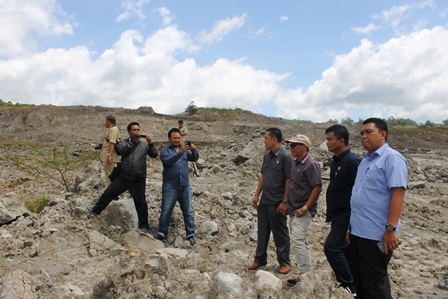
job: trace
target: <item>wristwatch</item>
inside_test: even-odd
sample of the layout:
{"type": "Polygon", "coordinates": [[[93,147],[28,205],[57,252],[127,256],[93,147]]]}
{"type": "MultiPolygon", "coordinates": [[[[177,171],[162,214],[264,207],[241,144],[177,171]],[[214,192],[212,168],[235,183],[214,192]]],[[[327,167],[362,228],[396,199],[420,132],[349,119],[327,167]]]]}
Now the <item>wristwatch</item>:
{"type": "Polygon", "coordinates": [[[396,231],[396,226],[395,228],[392,224],[388,224],[387,223],[386,228],[389,232],[393,232],[396,231]]]}
{"type": "Polygon", "coordinates": [[[285,199],[282,201],[282,203],[287,204],[288,201],[285,199]]]}
{"type": "Polygon", "coordinates": [[[308,209],[306,205],[304,205],[304,207],[303,205],[301,209],[306,212],[308,209]]]}

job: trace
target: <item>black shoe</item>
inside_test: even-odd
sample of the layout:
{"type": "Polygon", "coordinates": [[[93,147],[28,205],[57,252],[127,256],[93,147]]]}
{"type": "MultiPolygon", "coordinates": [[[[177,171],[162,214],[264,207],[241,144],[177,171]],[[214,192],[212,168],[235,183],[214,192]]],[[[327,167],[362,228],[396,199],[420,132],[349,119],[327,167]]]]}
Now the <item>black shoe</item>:
{"type": "Polygon", "coordinates": [[[156,236],[154,238],[160,241],[162,241],[166,238],[164,236],[160,234],[156,234],[156,236]]]}
{"type": "Polygon", "coordinates": [[[149,234],[149,229],[147,228],[138,228],[138,232],[142,234],[149,234]]]}
{"type": "Polygon", "coordinates": [[[336,288],[341,288],[343,289],[354,298],[357,298],[357,295],[354,285],[350,285],[344,286],[341,284],[336,288]]]}
{"type": "Polygon", "coordinates": [[[94,216],[99,216],[99,214],[95,213],[92,209],[92,207],[84,207],[85,210],[91,214],[96,215],[94,216]]]}
{"type": "Polygon", "coordinates": [[[192,247],[193,246],[195,245],[195,241],[194,236],[189,236],[191,237],[187,237],[187,239],[192,247]]]}

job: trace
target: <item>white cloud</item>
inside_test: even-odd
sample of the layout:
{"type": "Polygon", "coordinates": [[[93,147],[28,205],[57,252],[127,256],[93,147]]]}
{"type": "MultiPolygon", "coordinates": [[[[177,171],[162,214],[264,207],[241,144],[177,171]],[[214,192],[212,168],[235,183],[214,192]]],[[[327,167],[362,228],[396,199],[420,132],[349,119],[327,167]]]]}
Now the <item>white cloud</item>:
{"type": "Polygon", "coordinates": [[[282,15],[281,17],[280,15],[280,22],[288,21],[289,19],[289,17],[287,16],[282,15]]]}
{"type": "Polygon", "coordinates": [[[163,26],[167,26],[171,24],[173,16],[172,15],[170,11],[165,7],[160,7],[158,10],[160,14],[163,18],[163,26]]]}
{"type": "Polygon", "coordinates": [[[143,12],[143,7],[151,1],[147,0],[124,0],[121,4],[124,10],[116,19],[117,22],[119,22],[127,19],[134,15],[140,20],[142,20],[146,18],[146,16],[143,12]]]}
{"type": "Polygon", "coordinates": [[[28,0],[17,1],[15,0],[0,0],[0,29],[0,56],[12,57],[27,53],[35,52],[36,42],[34,35],[51,35],[72,34],[75,23],[71,22],[55,0],[40,0],[42,1],[28,0]]]}
{"type": "Polygon", "coordinates": [[[278,115],[287,118],[313,119],[319,121],[324,121],[335,118],[334,110],[341,111],[342,115],[350,117],[350,111],[354,111],[354,107],[368,115],[403,117],[423,121],[424,115],[430,115],[432,120],[439,121],[445,119],[448,106],[446,99],[448,92],[448,54],[444,45],[448,44],[448,29],[441,27],[435,27],[430,30],[426,29],[409,35],[392,39],[383,44],[374,44],[368,40],[363,40],[360,46],[345,55],[337,55],[332,66],[322,73],[322,79],[315,82],[304,92],[300,89],[279,94],[277,99],[278,115]],[[309,110],[292,109],[303,105],[309,110]]]}
{"type": "Polygon", "coordinates": [[[94,56],[84,47],[78,47],[67,50],[61,49],[52,49],[45,52],[0,62],[0,68],[5,71],[0,73],[0,88],[3,100],[26,103],[49,103],[57,105],[76,105],[81,104],[137,108],[141,106],[151,106],[159,113],[175,113],[182,112],[190,101],[194,100],[196,105],[204,107],[239,108],[253,110],[272,99],[279,91],[280,82],[288,76],[255,69],[244,63],[244,59],[232,61],[222,58],[209,65],[199,67],[193,58],[179,61],[174,57],[177,51],[188,51],[191,46],[191,40],[187,34],[172,25],[159,30],[146,39],[137,31],[131,30],[124,32],[116,43],[109,49],[103,52],[98,59],[92,60],[94,56]]]}
{"type": "Polygon", "coordinates": [[[217,21],[212,27],[211,32],[202,31],[200,35],[199,39],[201,43],[210,44],[217,41],[221,41],[225,36],[229,34],[233,31],[237,30],[243,26],[247,19],[247,15],[246,13],[238,17],[228,18],[224,20],[217,21]]]}
{"type": "Polygon", "coordinates": [[[352,27],[351,30],[357,33],[366,34],[368,34],[381,28],[381,27],[374,24],[375,23],[371,23],[366,26],[362,27],[352,27]]]}

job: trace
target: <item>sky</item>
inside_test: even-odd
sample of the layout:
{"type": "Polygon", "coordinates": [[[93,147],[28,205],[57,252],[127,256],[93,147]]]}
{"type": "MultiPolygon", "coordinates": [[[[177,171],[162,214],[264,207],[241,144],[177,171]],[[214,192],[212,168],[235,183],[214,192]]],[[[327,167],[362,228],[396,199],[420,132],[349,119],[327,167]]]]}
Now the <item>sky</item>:
{"type": "Polygon", "coordinates": [[[399,1],[395,0],[344,0],[340,1],[320,0],[311,1],[187,0],[156,1],[150,0],[0,0],[0,99],[5,102],[66,106],[75,105],[134,108],[150,105],[157,113],[174,114],[183,112],[192,101],[197,107],[238,108],[270,116],[319,122],[349,118],[355,121],[372,117],[410,118],[420,123],[431,121],[439,124],[448,117],[448,0],[399,1]]]}

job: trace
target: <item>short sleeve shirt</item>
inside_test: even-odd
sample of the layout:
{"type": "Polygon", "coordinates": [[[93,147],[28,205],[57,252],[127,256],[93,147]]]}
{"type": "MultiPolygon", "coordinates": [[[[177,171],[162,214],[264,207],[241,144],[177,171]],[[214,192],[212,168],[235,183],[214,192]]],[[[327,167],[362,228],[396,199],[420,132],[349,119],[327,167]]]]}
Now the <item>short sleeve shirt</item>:
{"type": "MultiPolygon", "coordinates": [[[[394,187],[401,187],[406,188],[408,175],[408,166],[407,162],[402,155],[388,146],[388,144],[385,144],[372,154],[366,153],[364,158],[359,166],[354,186],[352,191],[351,204],[351,216],[350,220],[351,234],[367,239],[380,241],[384,233],[386,227],[390,209],[391,193],[390,189],[394,187]]],[[[400,220],[397,225],[397,234],[400,227],[400,220]]]]}
{"type": "MultiPolygon", "coordinates": [[[[106,161],[107,160],[108,148],[110,143],[112,143],[116,144],[119,138],[121,138],[121,135],[118,128],[116,126],[112,126],[107,130],[105,138],[103,141],[103,144],[100,156],[100,160],[102,161],[106,161]]],[[[112,151],[111,158],[112,162],[119,162],[120,158],[115,149],[112,151]]]]}
{"type": "Polygon", "coordinates": [[[188,133],[187,130],[188,129],[184,126],[180,128],[179,127],[180,134],[181,132],[181,137],[180,140],[181,144],[184,144],[186,139],[186,136],[182,136],[184,134],[188,133]]]}
{"type": "MultiPolygon", "coordinates": [[[[314,187],[318,185],[322,185],[321,169],[319,165],[308,153],[303,159],[294,161],[291,170],[291,180],[288,193],[288,210],[290,217],[293,217],[295,211],[305,205],[309,198],[314,187]]],[[[307,208],[313,217],[317,214],[317,200],[314,205],[307,208]]]]}
{"type": "Polygon", "coordinates": [[[260,203],[267,205],[275,205],[283,200],[286,186],[286,181],[290,178],[291,172],[291,166],[293,162],[291,154],[281,145],[276,152],[268,151],[264,154],[263,163],[261,169],[261,173],[263,174],[262,189],[262,193],[260,203]]]}

